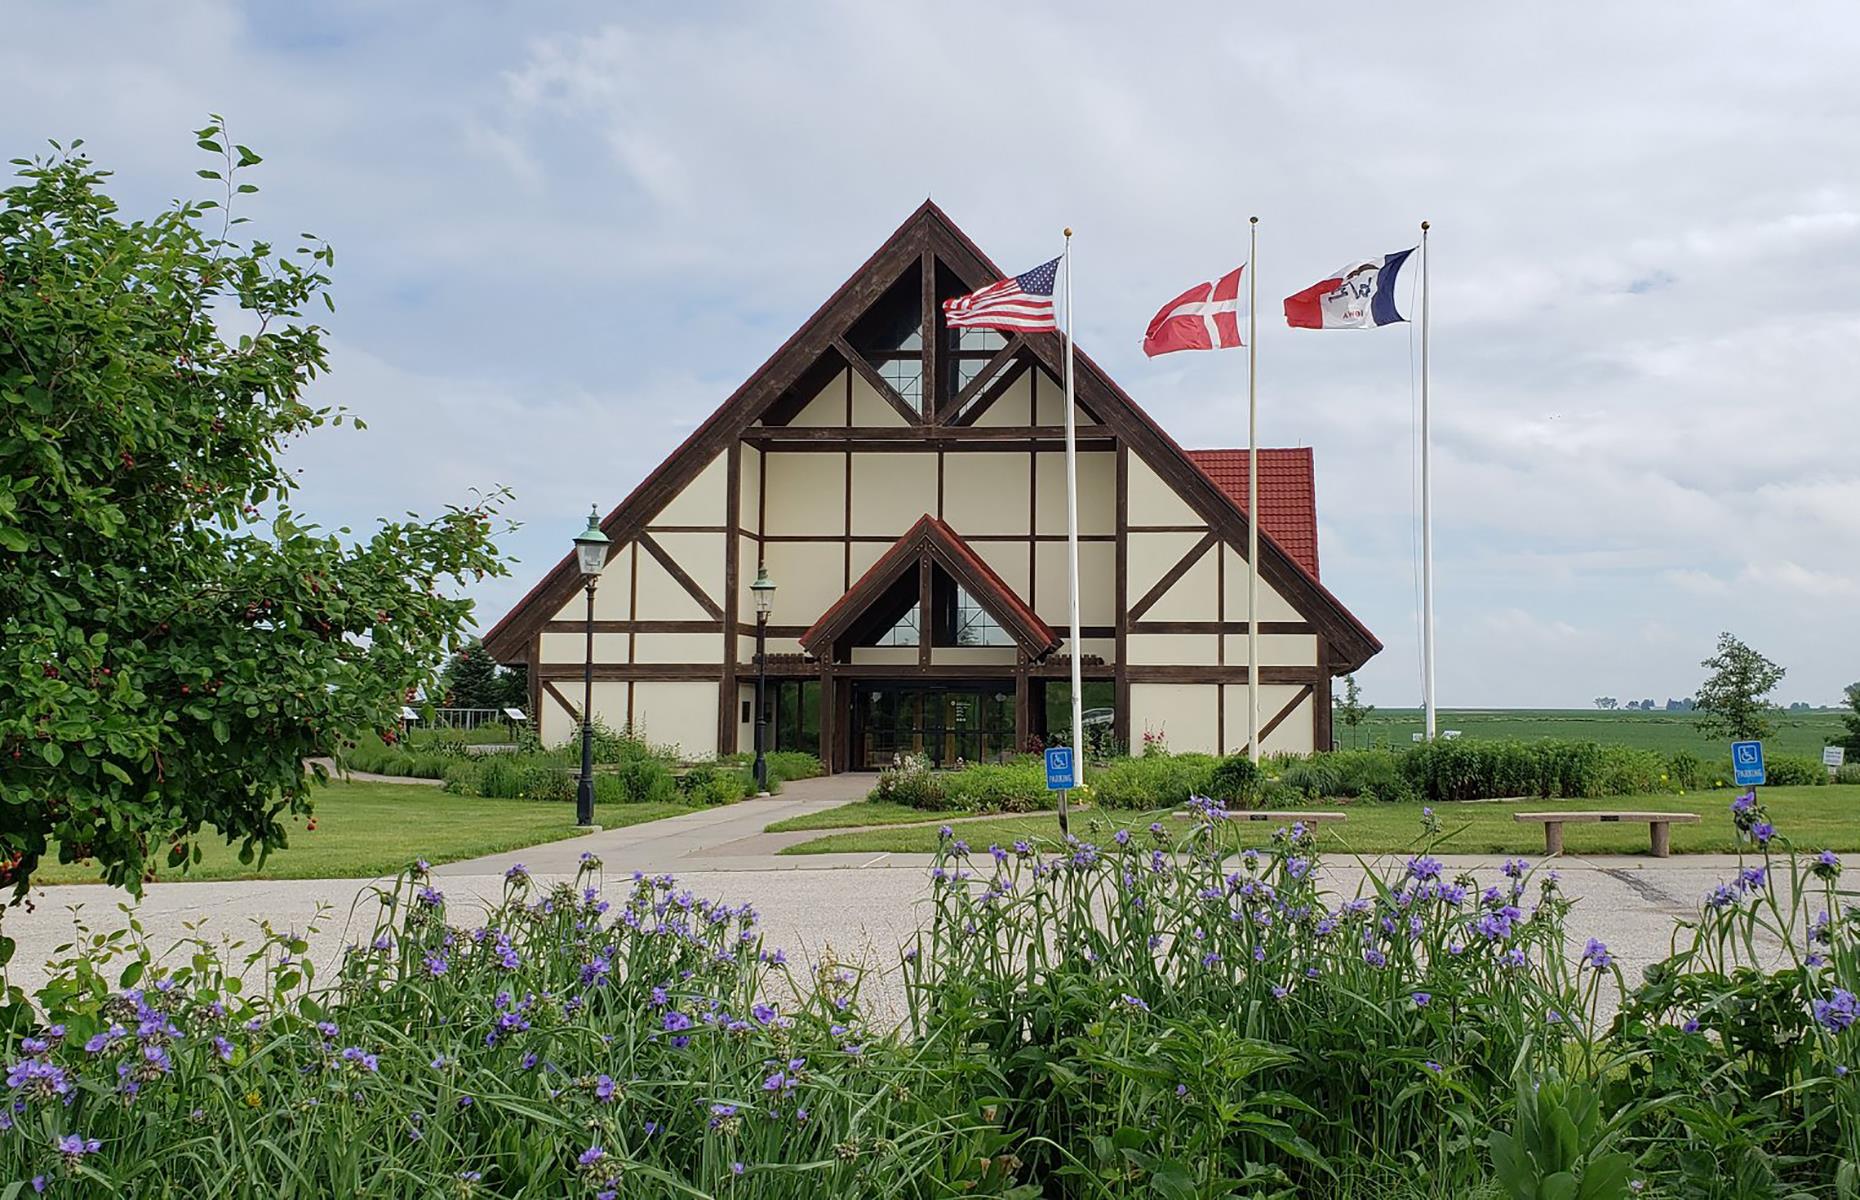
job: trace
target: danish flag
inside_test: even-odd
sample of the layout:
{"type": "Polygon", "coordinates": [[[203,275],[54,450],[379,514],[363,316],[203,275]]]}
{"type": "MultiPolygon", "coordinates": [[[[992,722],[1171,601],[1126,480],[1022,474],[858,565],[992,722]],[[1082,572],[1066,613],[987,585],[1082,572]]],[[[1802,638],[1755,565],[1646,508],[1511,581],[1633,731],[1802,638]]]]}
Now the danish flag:
{"type": "Polygon", "coordinates": [[[1208,350],[1243,346],[1241,323],[1246,311],[1246,301],[1241,291],[1244,265],[1213,281],[1198,284],[1164,305],[1148,325],[1143,342],[1143,351],[1150,357],[1181,350],[1208,350]]]}

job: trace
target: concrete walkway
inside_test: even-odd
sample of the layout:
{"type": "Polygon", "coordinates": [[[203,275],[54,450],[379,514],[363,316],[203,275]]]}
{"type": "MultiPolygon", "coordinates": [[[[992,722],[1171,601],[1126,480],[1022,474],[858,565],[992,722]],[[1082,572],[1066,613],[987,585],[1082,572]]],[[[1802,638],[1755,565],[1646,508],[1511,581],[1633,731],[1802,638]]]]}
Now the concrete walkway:
{"type": "MultiPolygon", "coordinates": [[[[609,886],[620,886],[632,871],[673,873],[697,894],[756,904],[771,942],[796,955],[816,955],[826,949],[881,965],[896,964],[897,947],[919,927],[926,901],[930,856],[877,853],[777,856],[782,847],[820,833],[763,834],[766,824],[864,798],[871,777],[851,774],[789,784],[783,795],[440,866],[434,872],[459,924],[470,923],[475,904],[494,902],[504,888],[504,871],[519,861],[539,880],[572,877],[585,851],[600,856],[609,886]]],[[[365,937],[374,926],[373,881],[351,879],[152,884],[136,912],[152,945],[162,947],[195,931],[211,940],[251,938],[256,921],[303,933],[316,924],[311,953],[321,964],[333,961],[344,945],[365,937]]],[[[1578,901],[1570,926],[1578,948],[1589,935],[1607,942],[1634,981],[1641,967],[1668,954],[1674,919],[1696,913],[1700,899],[1714,884],[1735,876],[1736,860],[1729,856],[1683,856],[1661,860],[1626,856],[1559,860],[1565,893],[1578,901]]],[[[98,932],[126,926],[122,893],[96,886],[57,886],[33,892],[34,911],[14,910],[4,916],[4,932],[19,942],[11,973],[15,982],[35,989],[81,919],[98,932]]],[[[1324,884],[1345,896],[1356,894],[1365,873],[1355,862],[1336,855],[1326,864],[1324,884]]],[[[1494,881],[1503,856],[1443,856],[1449,873],[1470,869],[1494,881]]]]}

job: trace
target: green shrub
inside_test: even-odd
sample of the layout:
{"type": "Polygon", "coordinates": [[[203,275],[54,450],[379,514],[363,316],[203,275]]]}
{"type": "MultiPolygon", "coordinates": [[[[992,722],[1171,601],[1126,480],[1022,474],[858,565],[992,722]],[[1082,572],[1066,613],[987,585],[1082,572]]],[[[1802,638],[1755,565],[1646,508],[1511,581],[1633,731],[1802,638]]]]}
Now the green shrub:
{"type": "Polygon", "coordinates": [[[450,766],[445,772],[443,790],[449,793],[464,795],[482,795],[480,788],[480,767],[475,761],[459,761],[450,766]]]}
{"type": "Polygon", "coordinates": [[[1088,774],[1086,780],[1095,802],[1106,808],[1148,810],[1181,805],[1194,795],[1208,795],[1212,777],[1219,761],[1209,754],[1155,754],[1145,757],[1116,759],[1088,774]]]}
{"type": "Polygon", "coordinates": [[[1000,764],[975,764],[954,772],[947,772],[940,778],[947,807],[982,813],[1022,813],[1042,810],[1052,803],[1045,782],[1043,760],[1024,758],[1000,764]]]}
{"type": "MultiPolygon", "coordinates": [[[[680,796],[688,802],[707,805],[720,805],[734,803],[754,793],[753,775],[746,769],[727,762],[702,764],[692,767],[676,778],[675,785],[680,796]]],[[[771,785],[775,782],[771,771],[771,785]]]]}
{"type": "Polygon", "coordinates": [[[1829,782],[1828,771],[1818,758],[1790,755],[1767,756],[1766,765],[1767,784],[1771,786],[1805,786],[1822,785],[1829,782]]]}
{"type": "Polygon", "coordinates": [[[895,765],[882,770],[868,798],[928,810],[937,810],[946,807],[942,782],[924,756],[906,755],[895,765]]]}
{"type": "Polygon", "coordinates": [[[1667,763],[1667,775],[1664,787],[1658,790],[1694,790],[1709,786],[1713,782],[1710,770],[1702,758],[1690,751],[1680,750],[1669,756],[1667,763]]]}
{"type": "Polygon", "coordinates": [[[619,792],[618,803],[670,802],[676,799],[678,792],[676,778],[665,762],[656,757],[640,755],[623,759],[597,775],[597,779],[604,776],[618,779],[619,792]]]}
{"type": "Polygon", "coordinates": [[[1843,784],[1860,784],[1860,762],[1848,762],[1836,769],[1835,782],[1843,784]]]}
{"type": "MultiPolygon", "coordinates": [[[[1235,754],[1222,759],[1210,773],[1206,785],[1205,795],[1229,805],[1242,805],[1251,802],[1258,797],[1262,777],[1260,768],[1244,754],[1235,754]]],[[[1303,763],[1291,763],[1286,769],[1295,769],[1303,763]]]]}
{"type": "Polygon", "coordinates": [[[1669,790],[1671,785],[1670,762],[1654,751],[1621,746],[1603,746],[1593,790],[1580,793],[1585,795],[1618,796],[1669,790]]]}

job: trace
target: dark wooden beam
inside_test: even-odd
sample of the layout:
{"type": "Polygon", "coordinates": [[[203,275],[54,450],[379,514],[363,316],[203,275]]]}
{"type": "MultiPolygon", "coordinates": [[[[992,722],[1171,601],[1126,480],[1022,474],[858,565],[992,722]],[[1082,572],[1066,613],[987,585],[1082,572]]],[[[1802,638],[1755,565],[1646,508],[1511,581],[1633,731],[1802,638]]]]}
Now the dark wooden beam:
{"type": "Polygon", "coordinates": [[[833,346],[845,359],[849,367],[863,378],[912,426],[921,424],[923,419],[877,370],[855,349],[841,337],[834,339],[833,346]]]}
{"type": "Polygon", "coordinates": [[[642,531],[636,540],[636,544],[647,551],[714,620],[724,621],[724,611],[662,546],[648,534],[642,531]]]}
{"type": "Polygon", "coordinates": [[[1126,621],[1136,621],[1162,598],[1199,560],[1208,550],[1218,544],[1218,535],[1210,531],[1193,545],[1150,589],[1138,602],[1130,607],[1126,621]]]}
{"type": "MultiPolygon", "coordinates": [[[[1246,665],[1238,664],[1224,666],[1131,664],[1125,670],[1132,683],[1247,683],[1246,665]]],[[[1318,680],[1317,668],[1310,667],[1262,665],[1258,670],[1261,684],[1316,684],[1318,680]]]]}
{"type": "Polygon", "coordinates": [[[958,393],[951,401],[949,407],[950,419],[947,424],[972,425],[974,421],[1005,389],[995,389],[991,385],[995,383],[994,374],[1010,361],[1016,359],[1024,348],[1025,338],[1017,332],[985,363],[983,367],[958,393]],[[978,402],[971,413],[963,408],[984,389],[991,390],[991,397],[985,402],[978,402]]]}
{"type": "MultiPolygon", "coordinates": [[[[1260,738],[1261,744],[1289,717],[1299,704],[1314,694],[1313,684],[1306,684],[1260,729],[1260,738]]],[[[1239,749],[1236,753],[1244,754],[1249,752],[1250,742],[1239,749]]]]}
{"type": "MultiPolygon", "coordinates": [[[[717,753],[721,755],[736,752],[738,736],[736,671],[738,611],[740,539],[731,531],[726,539],[724,613],[719,632],[722,639],[722,655],[725,668],[719,687],[717,753]]],[[[726,529],[733,531],[739,523],[742,443],[734,440],[726,452],[726,529]]]]}
{"type": "MultiPolygon", "coordinates": [[[[720,633],[724,627],[722,621],[702,620],[604,620],[593,621],[594,633],[601,634],[675,633],[720,633]]],[[[559,619],[551,621],[544,626],[542,632],[582,634],[586,632],[588,623],[584,620],[559,619]]]]}
{"type": "MultiPolygon", "coordinates": [[[[549,680],[537,675],[538,680],[541,690],[559,704],[578,725],[582,723],[579,708],[561,691],[549,680]]],[[[540,734],[540,715],[538,715],[539,727],[538,731],[540,734]]]]}
{"type": "MultiPolygon", "coordinates": [[[[1129,629],[1132,634],[1244,634],[1248,632],[1248,623],[1244,621],[1146,620],[1133,622],[1129,629]]],[[[1261,634],[1314,634],[1315,630],[1309,623],[1296,621],[1270,621],[1260,623],[1261,634]]]]}

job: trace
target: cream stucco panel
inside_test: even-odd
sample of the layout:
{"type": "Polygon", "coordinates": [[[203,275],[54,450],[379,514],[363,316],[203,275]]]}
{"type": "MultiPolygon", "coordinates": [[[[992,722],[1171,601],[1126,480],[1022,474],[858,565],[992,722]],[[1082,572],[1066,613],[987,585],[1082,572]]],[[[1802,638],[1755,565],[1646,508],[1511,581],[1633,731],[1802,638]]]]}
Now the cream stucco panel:
{"type": "MultiPolygon", "coordinates": [[[[763,548],[769,576],[777,585],[772,622],[781,625],[811,626],[843,592],[844,554],[843,544],[836,542],[769,542],[763,548]]],[[[753,620],[753,609],[745,609],[744,620],[753,620]]]]}
{"type": "MultiPolygon", "coordinates": [[[[1080,576],[1080,612],[1082,625],[1109,625],[1114,623],[1116,612],[1115,581],[1116,546],[1107,542],[1083,542],[1079,548],[1080,576]]],[[[1069,623],[1069,586],[1067,568],[1067,547],[1063,541],[1039,542],[1036,549],[1036,598],[1040,617],[1063,634],[1069,623]]]]}
{"type": "Polygon", "coordinates": [[[1212,666],[1216,664],[1218,637],[1212,634],[1133,634],[1127,636],[1126,645],[1129,662],[1134,665],[1169,665],[1212,666]]]}
{"type": "Polygon", "coordinates": [[[1026,427],[1034,424],[1032,417],[1032,373],[1024,373],[1015,382],[1005,389],[995,402],[976,417],[974,425],[978,427],[1026,427]]]}
{"type": "MultiPolygon", "coordinates": [[[[1183,576],[1165,592],[1142,616],[1141,620],[1219,620],[1220,594],[1218,577],[1219,561],[1212,548],[1203,553],[1183,576]]],[[[1167,535],[1133,535],[1133,542],[1140,536],[1151,537],[1167,535]]]]}
{"type": "MultiPolygon", "coordinates": [[[[578,632],[546,632],[541,635],[541,662],[548,664],[583,664],[586,660],[586,629],[578,632]]],[[[594,640],[594,661],[598,663],[624,663],[628,661],[628,635],[623,633],[597,633],[594,640]]]]}
{"type": "Polygon", "coordinates": [[[917,647],[877,646],[879,647],[853,647],[850,652],[852,662],[857,665],[871,664],[894,665],[915,665],[919,660],[919,651],[917,647]]]}
{"type": "Polygon", "coordinates": [[[744,445],[741,451],[739,482],[738,528],[754,532],[760,532],[760,493],[763,453],[755,447],[744,445]]]}
{"type": "MultiPolygon", "coordinates": [[[[1312,747],[1313,713],[1311,701],[1307,698],[1298,705],[1278,728],[1262,739],[1262,753],[1309,753],[1312,747]]],[[[1248,726],[1247,687],[1241,684],[1227,684],[1224,704],[1225,726],[1225,745],[1229,753],[1237,753],[1246,747],[1248,726]]],[[[1260,725],[1263,729],[1301,689],[1300,685],[1262,684],[1259,690],[1260,725]]]]}
{"type": "Polygon", "coordinates": [[[1031,568],[1030,557],[1025,543],[1002,542],[970,542],[969,548],[987,564],[1020,599],[1026,601],[1031,568]]]}
{"type": "Polygon", "coordinates": [[[1131,525],[1191,525],[1205,528],[1205,521],[1134,451],[1128,460],[1128,519],[1131,525]]]}
{"type": "Polygon", "coordinates": [[[960,534],[1027,534],[1031,511],[1029,455],[1003,452],[952,451],[944,457],[943,518],[960,534]]]}
{"type": "MultiPolygon", "coordinates": [[[[637,557],[637,618],[643,620],[696,620],[713,619],[700,603],[664,567],[654,555],[642,552],[637,557]]],[[[716,595],[707,593],[714,603],[718,600],[716,595]]]]}
{"type": "Polygon", "coordinates": [[[653,532],[652,537],[692,579],[720,609],[726,600],[726,535],[721,533],[693,533],[653,532]]]}
{"type": "MultiPolygon", "coordinates": [[[[1315,667],[1316,663],[1317,637],[1310,634],[1271,634],[1263,633],[1259,636],[1262,665],[1315,667]]],[[[1245,665],[1248,661],[1248,637],[1244,634],[1228,634],[1226,638],[1225,660],[1228,665],[1245,665]]]]}
{"type": "Polygon", "coordinates": [[[634,661],[640,663],[721,663],[724,641],[721,633],[640,633],[635,636],[634,661]]]}
{"type": "MultiPolygon", "coordinates": [[[[611,681],[596,681],[593,686],[593,710],[596,721],[618,731],[626,725],[627,704],[626,683],[611,681]]],[[[548,745],[557,745],[568,742],[579,733],[577,720],[546,690],[541,701],[539,737],[548,745]]],[[[578,681],[556,681],[556,686],[576,707],[581,704],[584,684],[578,681]]]]}
{"type": "Polygon", "coordinates": [[[852,533],[864,535],[901,536],[909,527],[936,508],[936,479],[937,457],[934,453],[853,453],[852,458],[852,533]]]}
{"type": "Polygon", "coordinates": [[[841,370],[795,416],[788,424],[801,427],[840,427],[846,425],[846,381],[847,371],[841,370]]]}
{"type": "Polygon", "coordinates": [[[652,744],[676,746],[683,756],[689,758],[713,758],[717,751],[718,683],[709,681],[642,681],[635,684],[634,711],[634,732],[652,744]]]}
{"type": "MultiPolygon", "coordinates": [[[[1034,388],[1036,399],[1035,424],[1045,426],[1063,426],[1064,392],[1062,383],[1039,367],[1029,374],[1037,374],[1038,381],[1034,388]]],[[[1098,424],[1084,409],[1075,403],[1075,425],[1080,427],[1098,424]]]]}
{"type": "MultiPolygon", "coordinates": [[[[631,617],[630,582],[633,548],[629,545],[613,550],[599,578],[596,593],[596,620],[625,620],[631,617]]],[[[586,619],[586,592],[578,587],[552,619],[581,621],[586,619]]]]}
{"type": "MultiPolygon", "coordinates": [[[[1224,619],[1232,621],[1247,621],[1247,565],[1245,559],[1230,547],[1222,547],[1225,558],[1226,582],[1225,592],[1226,612],[1224,619]]],[[[1258,584],[1259,618],[1262,622],[1301,621],[1306,618],[1263,576],[1258,584]]]]}
{"type": "Polygon", "coordinates": [[[904,427],[909,424],[897,410],[861,375],[854,373],[852,382],[853,398],[853,425],[857,427],[904,427]]]}
{"type": "Polygon", "coordinates": [[[833,453],[768,453],[763,461],[766,475],[766,533],[786,535],[842,535],[845,531],[845,456],[833,453]]]}
{"type": "MultiPolygon", "coordinates": [[[[1116,465],[1114,452],[1081,452],[1078,456],[1078,514],[1080,534],[1112,534],[1116,532],[1116,465]]],[[[1066,470],[1064,452],[1043,452],[1038,455],[1037,474],[1037,510],[1038,532],[1045,534],[1065,534],[1067,527],[1066,470]]]]}
{"type": "Polygon", "coordinates": [[[1135,683],[1130,686],[1130,735],[1133,744],[1140,744],[1145,732],[1161,733],[1171,751],[1216,753],[1218,732],[1217,685],[1135,683]]]}
{"type": "Polygon", "coordinates": [[[666,525],[720,525],[725,523],[728,472],[726,454],[719,453],[649,522],[649,526],[666,525]]]}
{"type": "MultiPolygon", "coordinates": [[[[1134,605],[1154,587],[1205,535],[1189,532],[1143,533],[1134,531],[1128,533],[1128,594],[1127,603],[1134,605]]],[[[1212,550],[1204,553],[1203,559],[1212,564],[1212,550]]]]}
{"type": "Polygon", "coordinates": [[[850,576],[846,581],[846,586],[860,579],[883,554],[891,548],[888,544],[876,542],[855,542],[850,545],[850,576]]]}

